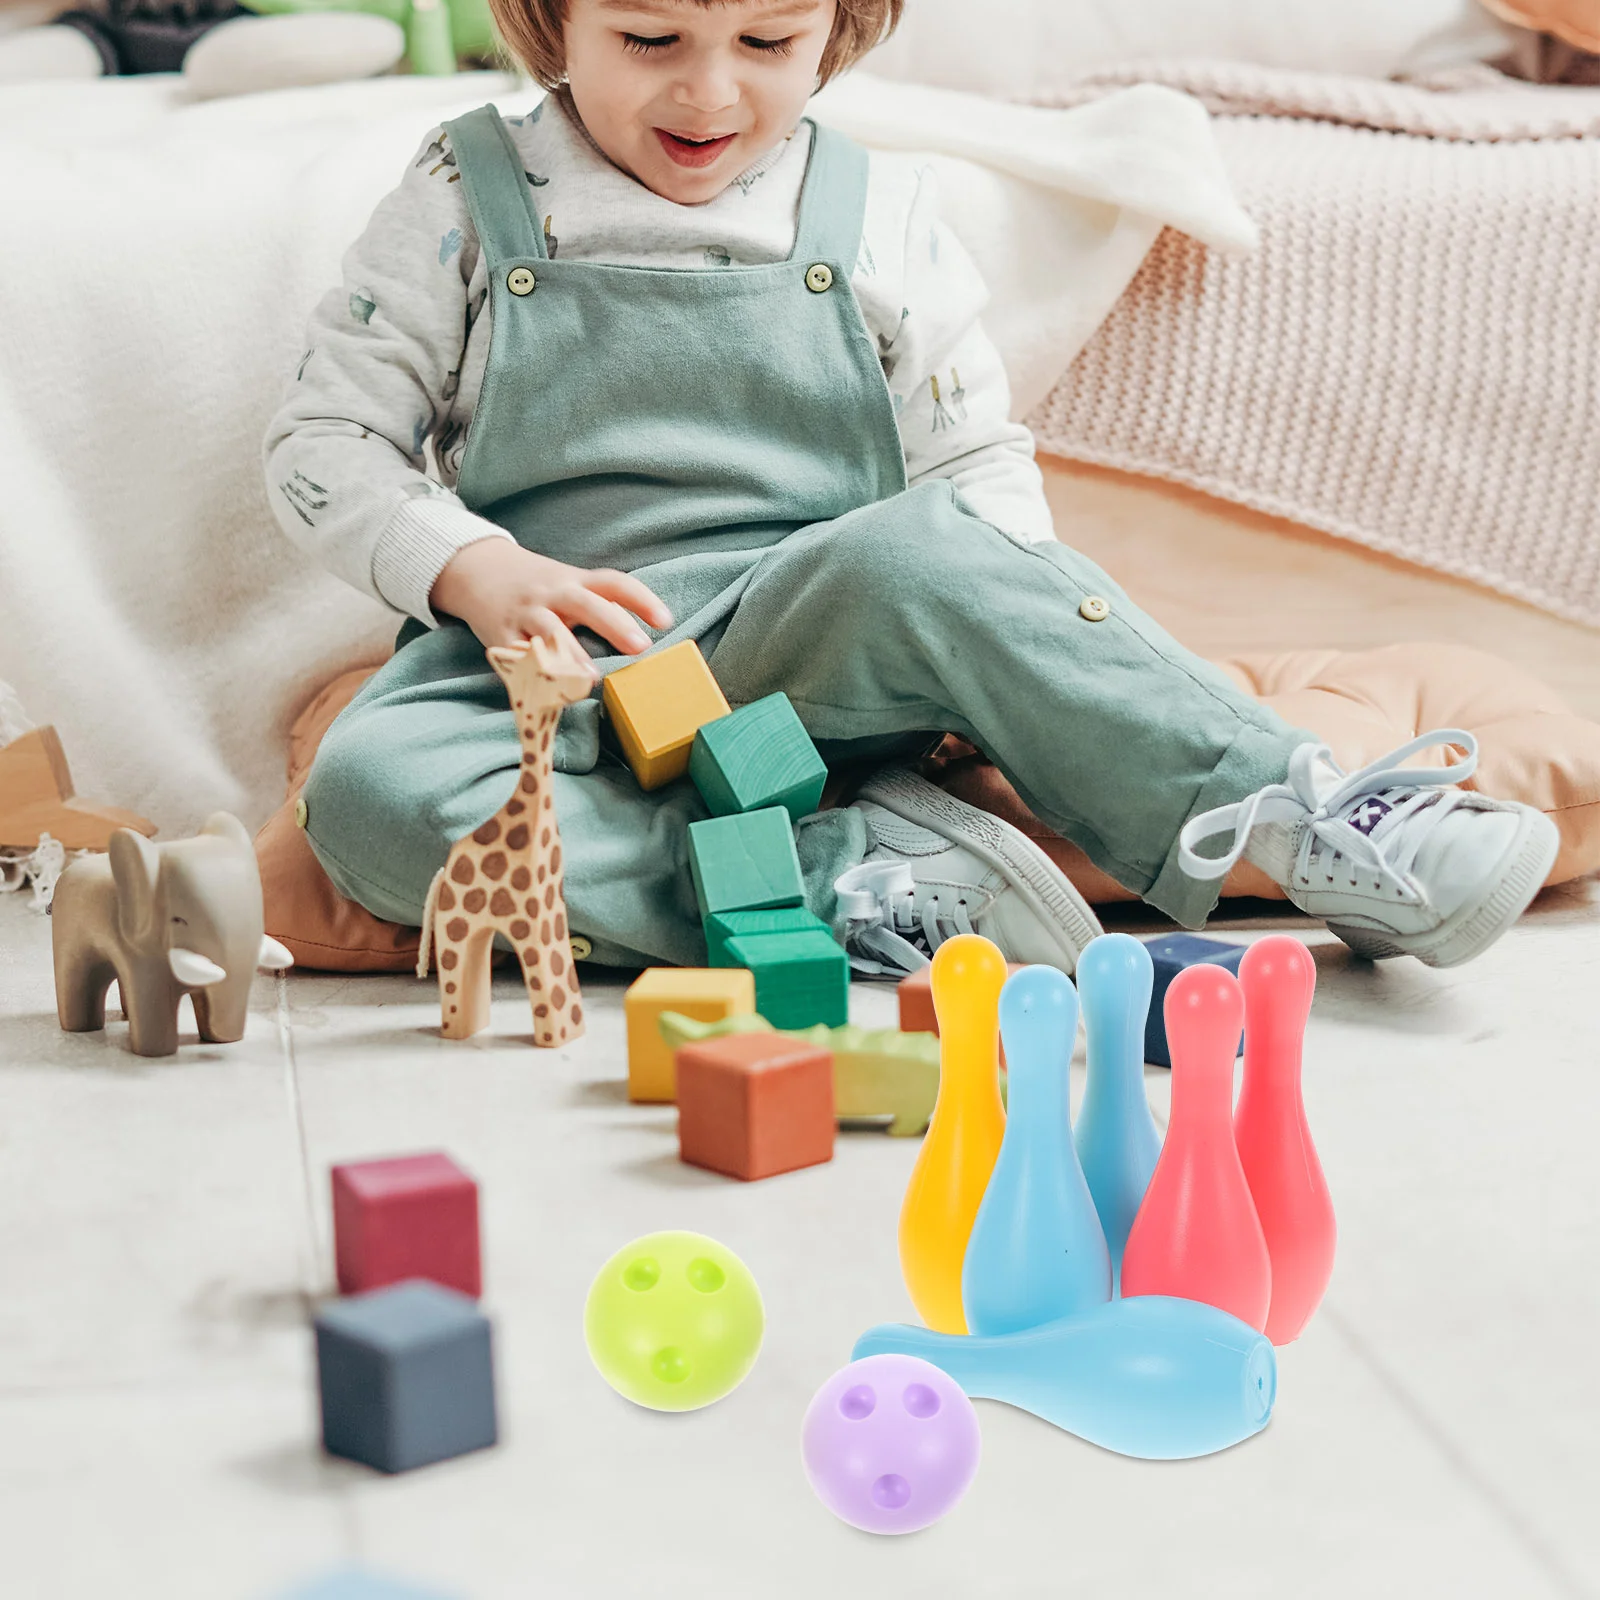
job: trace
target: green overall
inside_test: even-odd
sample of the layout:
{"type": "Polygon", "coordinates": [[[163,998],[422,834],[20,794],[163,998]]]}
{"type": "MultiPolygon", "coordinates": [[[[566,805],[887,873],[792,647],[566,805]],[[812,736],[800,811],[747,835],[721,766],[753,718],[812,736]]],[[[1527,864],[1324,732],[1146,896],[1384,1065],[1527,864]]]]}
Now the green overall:
{"type": "MultiPolygon", "coordinates": [[[[1021,546],[979,518],[943,479],[907,488],[901,440],[880,360],[849,283],[859,252],[868,172],[864,150],[809,121],[795,135],[812,139],[792,255],[775,264],[678,271],[549,259],[516,148],[492,105],[448,125],[462,182],[487,263],[492,323],[489,359],[456,489],[464,503],[531,549],[580,567],[630,570],[670,606],[675,624],[652,648],[695,638],[733,706],[784,690],[828,761],[905,757],[948,730],[983,748],[1035,812],[1113,876],[1189,927],[1203,923],[1218,885],[1189,879],[1176,864],[1176,838],[1186,818],[1284,778],[1290,751],[1305,738],[1166,635],[1092,562],[1060,544],[1021,546]]],[[[391,657],[329,728],[305,788],[307,837],[338,890],[386,919],[418,925],[429,884],[453,842],[494,814],[514,790],[521,752],[505,690],[466,625],[449,618],[435,631],[408,620],[391,657]]],[[[687,859],[687,824],[708,814],[688,778],[646,794],[601,736],[599,694],[566,712],[556,742],[555,803],[563,838],[570,926],[612,964],[699,964],[706,958],[687,859]]],[[[811,909],[838,925],[832,882],[873,846],[862,813],[846,807],[802,820],[796,834],[811,909]]],[[[602,674],[633,658],[601,655],[602,674]]]]}

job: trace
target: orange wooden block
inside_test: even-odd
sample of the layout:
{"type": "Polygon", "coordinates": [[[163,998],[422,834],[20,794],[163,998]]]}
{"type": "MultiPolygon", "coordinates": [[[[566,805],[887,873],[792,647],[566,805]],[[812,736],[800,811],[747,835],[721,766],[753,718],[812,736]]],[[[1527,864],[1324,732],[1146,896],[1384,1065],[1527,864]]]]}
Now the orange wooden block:
{"type": "Polygon", "coordinates": [[[748,1181],[831,1160],[836,1132],[832,1052],[777,1033],[729,1034],[682,1047],[675,1053],[681,1160],[748,1181]]]}
{"type": "Polygon", "coordinates": [[[901,980],[897,987],[900,1031],[905,1032],[930,1032],[938,1035],[938,1023],[932,997],[929,965],[901,980]]]}
{"type": "MultiPolygon", "coordinates": [[[[938,1036],[939,1028],[931,991],[931,964],[904,979],[897,985],[900,1025],[901,1032],[930,1032],[938,1036]]],[[[1008,975],[1020,970],[1023,964],[1007,963],[1008,975]]],[[[1005,1065],[1003,1046],[1000,1058],[1001,1067],[1005,1065]]]]}

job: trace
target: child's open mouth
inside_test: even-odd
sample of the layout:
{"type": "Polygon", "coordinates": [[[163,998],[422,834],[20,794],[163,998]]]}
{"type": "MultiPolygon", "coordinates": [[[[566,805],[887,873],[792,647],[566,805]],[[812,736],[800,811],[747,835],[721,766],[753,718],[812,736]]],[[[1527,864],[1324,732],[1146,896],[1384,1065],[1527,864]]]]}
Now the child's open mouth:
{"type": "Polygon", "coordinates": [[[707,166],[714,162],[736,135],[730,134],[704,139],[693,139],[658,127],[654,130],[667,155],[679,165],[698,168],[707,166]]]}

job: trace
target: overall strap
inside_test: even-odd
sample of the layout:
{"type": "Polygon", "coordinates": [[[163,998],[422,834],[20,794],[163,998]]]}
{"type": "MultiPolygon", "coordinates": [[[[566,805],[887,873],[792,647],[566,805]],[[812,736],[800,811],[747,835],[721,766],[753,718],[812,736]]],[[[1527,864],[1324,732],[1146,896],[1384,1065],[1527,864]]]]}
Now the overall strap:
{"type": "Polygon", "coordinates": [[[813,140],[801,197],[793,259],[806,264],[821,259],[839,263],[847,275],[853,271],[860,247],[867,189],[868,159],[865,149],[836,130],[810,120],[813,140]]]}
{"type": "Polygon", "coordinates": [[[443,125],[450,138],[472,219],[491,269],[507,258],[545,257],[544,235],[527,183],[521,157],[497,108],[492,103],[443,125]]]}

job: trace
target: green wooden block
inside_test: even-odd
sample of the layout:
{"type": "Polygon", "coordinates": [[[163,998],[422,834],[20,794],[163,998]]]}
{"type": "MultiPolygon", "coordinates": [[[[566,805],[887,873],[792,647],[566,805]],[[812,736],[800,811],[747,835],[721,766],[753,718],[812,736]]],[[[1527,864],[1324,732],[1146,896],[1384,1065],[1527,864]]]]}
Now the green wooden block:
{"type": "Polygon", "coordinates": [[[789,813],[779,806],[766,809],[691,823],[688,830],[691,870],[702,917],[738,910],[801,906],[805,895],[789,813]]]}
{"type": "Polygon", "coordinates": [[[819,1023],[838,1026],[848,1020],[849,963],[845,952],[827,931],[755,933],[728,939],[726,952],[733,964],[751,969],[755,979],[757,1012],[778,1029],[804,1028],[819,1023]]]}
{"type": "Polygon", "coordinates": [[[722,816],[782,805],[796,822],[818,810],[828,770],[786,695],[780,692],[741,707],[699,728],[690,755],[689,772],[711,812],[722,816]]]}
{"type": "Polygon", "coordinates": [[[706,917],[703,924],[708,950],[708,967],[727,967],[739,965],[727,955],[726,945],[730,938],[758,933],[820,931],[830,933],[828,926],[803,906],[726,912],[706,917]]]}

